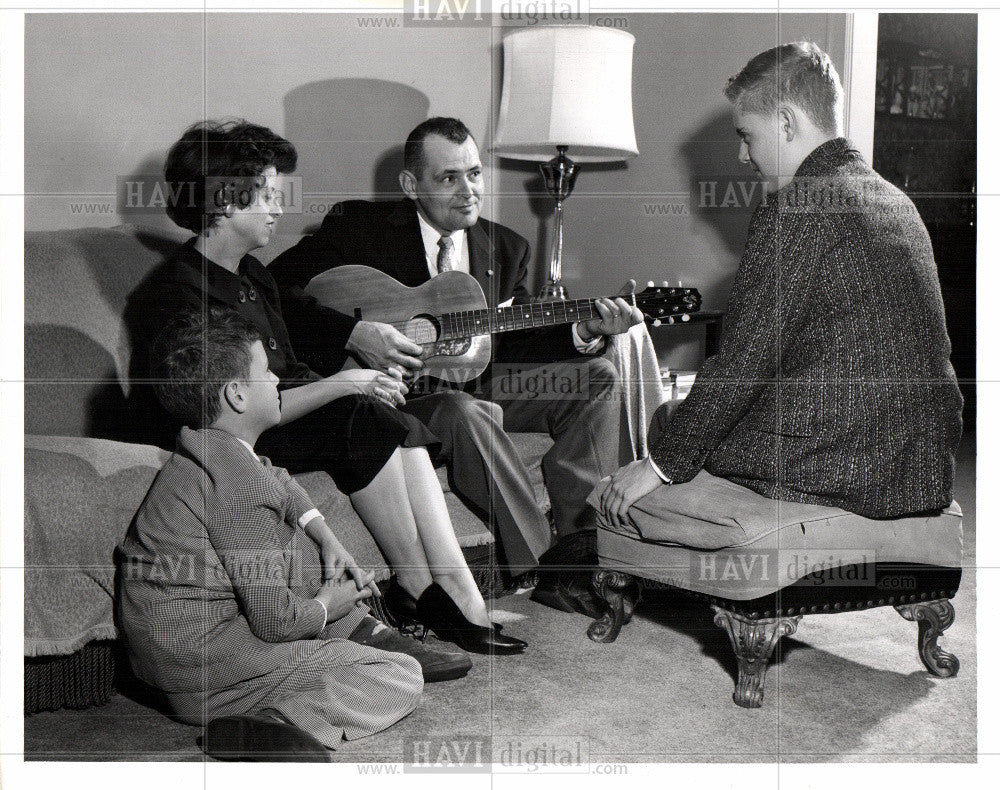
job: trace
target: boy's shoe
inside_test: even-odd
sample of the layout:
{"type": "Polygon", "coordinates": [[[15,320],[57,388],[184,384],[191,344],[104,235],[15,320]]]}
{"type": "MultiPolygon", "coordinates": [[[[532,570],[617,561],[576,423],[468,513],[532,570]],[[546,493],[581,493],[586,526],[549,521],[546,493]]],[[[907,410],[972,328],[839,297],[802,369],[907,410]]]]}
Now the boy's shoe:
{"type": "Polygon", "coordinates": [[[469,656],[464,652],[437,646],[431,647],[411,636],[405,636],[371,618],[366,618],[350,636],[350,640],[356,643],[392,652],[402,653],[413,657],[420,663],[425,684],[455,679],[465,676],[472,667],[472,662],[469,656]]]}
{"type": "Polygon", "coordinates": [[[278,715],[263,712],[253,715],[220,717],[209,721],[206,727],[202,745],[205,753],[217,759],[235,761],[290,762],[332,762],[331,752],[311,735],[289,723],[278,715]]]}

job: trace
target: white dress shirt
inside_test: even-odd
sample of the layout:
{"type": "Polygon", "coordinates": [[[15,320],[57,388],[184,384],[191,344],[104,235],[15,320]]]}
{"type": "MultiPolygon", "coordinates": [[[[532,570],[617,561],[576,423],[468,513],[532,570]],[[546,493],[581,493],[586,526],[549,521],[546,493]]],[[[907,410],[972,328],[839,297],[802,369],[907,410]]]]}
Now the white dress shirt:
{"type": "MultiPolygon", "coordinates": [[[[433,278],[439,273],[437,262],[440,251],[439,240],[444,236],[427,222],[420,212],[417,212],[429,276],[433,278]]],[[[470,273],[467,231],[464,228],[450,233],[454,245],[451,254],[456,258],[452,261],[454,270],[470,273]]],[[[580,354],[596,354],[604,348],[604,339],[601,335],[587,342],[582,339],[578,330],[579,321],[572,324],[572,334],[574,345],[580,354]]],[[[507,307],[512,305],[513,297],[501,303],[498,307],[507,307]]]]}

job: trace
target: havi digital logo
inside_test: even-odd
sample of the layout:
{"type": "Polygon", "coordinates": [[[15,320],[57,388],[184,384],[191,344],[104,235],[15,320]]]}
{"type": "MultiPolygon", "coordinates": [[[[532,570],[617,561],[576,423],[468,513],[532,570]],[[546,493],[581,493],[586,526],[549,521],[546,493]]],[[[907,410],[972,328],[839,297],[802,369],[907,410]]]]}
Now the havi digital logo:
{"type": "Polygon", "coordinates": [[[468,26],[489,24],[489,0],[404,0],[404,25],[422,26],[443,25],[468,26]]]}

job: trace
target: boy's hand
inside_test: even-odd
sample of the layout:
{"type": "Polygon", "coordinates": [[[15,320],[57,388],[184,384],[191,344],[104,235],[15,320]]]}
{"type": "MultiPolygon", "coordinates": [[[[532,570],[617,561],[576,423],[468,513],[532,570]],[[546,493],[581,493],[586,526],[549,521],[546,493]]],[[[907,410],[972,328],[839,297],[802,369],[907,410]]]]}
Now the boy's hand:
{"type": "Polygon", "coordinates": [[[381,595],[374,581],[374,574],[364,570],[359,567],[350,553],[336,539],[328,540],[321,546],[321,556],[323,564],[323,581],[344,582],[347,577],[351,578],[359,591],[368,588],[371,595],[381,595]]]}
{"type": "Polygon", "coordinates": [[[366,586],[360,589],[351,581],[331,581],[323,583],[315,598],[323,602],[326,607],[328,618],[327,622],[333,622],[347,615],[359,602],[372,596],[372,591],[370,587],[366,586]]]}

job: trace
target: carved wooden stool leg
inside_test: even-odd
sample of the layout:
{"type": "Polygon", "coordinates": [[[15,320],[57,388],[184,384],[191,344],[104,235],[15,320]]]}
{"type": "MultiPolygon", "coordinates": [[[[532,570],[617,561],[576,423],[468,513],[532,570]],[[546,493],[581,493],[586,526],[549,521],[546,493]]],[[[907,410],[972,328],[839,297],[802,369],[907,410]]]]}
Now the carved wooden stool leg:
{"type": "Polygon", "coordinates": [[[960,663],[956,656],[945,651],[937,645],[937,640],[947,628],[954,623],[955,612],[950,600],[942,600],[912,603],[894,607],[905,620],[918,622],[918,649],[922,662],[931,673],[939,677],[952,677],[958,674],[960,663]]]}
{"type": "Polygon", "coordinates": [[[602,569],[598,569],[593,572],[592,583],[599,598],[605,603],[607,610],[604,615],[592,622],[587,631],[588,637],[593,641],[606,643],[615,641],[623,624],[630,620],[641,594],[639,585],[632,576],[621,572],[602,569]]]}
{"type": "Polygon", "coordinates": [[[753,619],[742,616],[718,606],[713,605],[715,624],[727,631],[738,662],[738,679],[732,698],[737,705],[748,708],[758,708],[762,705],[764,694],[764,683],[770,657],[779,639],[796,631],[801,615],[786,617],[753,619]]]}

